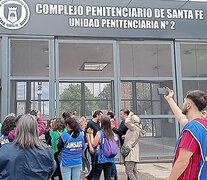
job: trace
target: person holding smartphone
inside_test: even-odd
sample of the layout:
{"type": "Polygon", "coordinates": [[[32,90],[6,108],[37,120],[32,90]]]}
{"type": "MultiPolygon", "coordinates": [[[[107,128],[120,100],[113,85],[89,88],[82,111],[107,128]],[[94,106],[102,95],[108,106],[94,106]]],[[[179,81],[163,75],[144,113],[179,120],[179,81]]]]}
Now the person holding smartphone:
{"type": "Polygon", "coordinates": [[[189,91],[185,97],[183,104],[182,109],[179,108],[173,99],[174,91],[166,87],[168,91],[168,95],[163,95],[170,106],[176,118],[184,127],[176,144],[176,148],[174,161],[172,170],[170,175],[167,180],[176,180],[174,179],[182,180],[186,179],[188,180],[192,180],[196,179],[205,180],[207,179],[207,165],[205,157],[207,157],[207,151],[206,142],[207,134],[206,136],[207,122],[207,118],[203,117],[202,111],[207,105],[207,93],[203,92],[199,90],[189,91]]]}
{"type": "MultiPolygon", "coordinates": [[[[39,136],[40,136],[45,132],[46,126],[46,125],[43,120],[41,116],[41,113],[38,109],[36,112],[36,117],[38,125],[39,132],[39,136]]],[[[16,131],[16,128],[15,128],[11,131],[10,132],[8,136],[8,139],[11,141],[13,141],[16,131]]]]}

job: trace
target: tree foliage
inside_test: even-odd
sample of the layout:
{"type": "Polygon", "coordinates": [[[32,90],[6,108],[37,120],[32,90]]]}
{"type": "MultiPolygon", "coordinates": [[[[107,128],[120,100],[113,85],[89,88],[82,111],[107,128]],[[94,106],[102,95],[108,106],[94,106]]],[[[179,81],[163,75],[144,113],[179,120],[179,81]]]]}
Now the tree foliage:
{"type": "Polygon", "coordinates": [[[85,114],[85,115],[90,116],[92,115],[94,111],[99,110],[104,110],[111,109],[111,104],[108,100],[112,99],[111,98],[111,88],[110,84],[104,87],[103,91],[97,96],[99,97],[94,97],[90,90],[87,86],[84,86],[85,106],[85,112],[83,112],[83,105],[81,99],[84,98],[82,94],[81,93],[81,85],[79,84],[68,84],[70,85],[66,88],[65,88],[63,92],[60,96],[60,111],[61,115],[63,112],[70,112],[77,111],[79,116],[80,115],[85,114]],[[103,99],[106,100],[108,101],[103,101],[103,99]]]}

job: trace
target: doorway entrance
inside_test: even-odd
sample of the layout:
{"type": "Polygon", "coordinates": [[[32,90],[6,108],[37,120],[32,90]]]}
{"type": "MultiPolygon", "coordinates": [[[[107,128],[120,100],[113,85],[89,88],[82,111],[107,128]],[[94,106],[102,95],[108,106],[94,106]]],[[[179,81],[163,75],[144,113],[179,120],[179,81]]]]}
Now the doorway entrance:
{"type": "Polygon", "coordinates": [[[163,157],[171,158],[178,130],[177,124],[164,98],[157,94],[157,87],[168,86],[176,90],[176,81],[173,42],[168,42],[150,41],[146,42],[132,41],[85,40],[67,40],[63,39],[47,40],[23,40],[11,39],[9,75],[9,90],[10,94],[9,99],[9,111],[18,114],[28,113],[34,109],[40,109],[43,115],[44,121],[56,116],[60,118],[63,112],[70,112],[77,111],[77,119],[82,115],[86,115],[88,120],[91,119],[94,111],[99,110],[105,111],[110,109],[115,112],[115,118],[120,125],[119,113],[121,108],[128,108],[141,117],[143,126],[147,132],[145,137],[140,138],[140,144],[142,144],[140,151],[141,160],[154,159],[163,157]],[[25,53],[25,48],[28,53],[25,53]],[[21,70],[26,68],[26,71],[21,70]]]}
{"type": "Polygon", "coordinates": [[[70,112],[77,111],[77,116],[86,115],[87,119],[91,119],[93,114],[96,110],[100,110],[105,111],[109,109],[115,111],[114,100],[114,92],[116,92],[114,82],[114,41],[104,41],[92,40],[88,41],[84,40],[57,40],[56,47],[57,52],[56,55],[56,77],[57,81],[56,91],[57,89],[56,105],[57,115],[61,116],[63,112],[70,112]]]}

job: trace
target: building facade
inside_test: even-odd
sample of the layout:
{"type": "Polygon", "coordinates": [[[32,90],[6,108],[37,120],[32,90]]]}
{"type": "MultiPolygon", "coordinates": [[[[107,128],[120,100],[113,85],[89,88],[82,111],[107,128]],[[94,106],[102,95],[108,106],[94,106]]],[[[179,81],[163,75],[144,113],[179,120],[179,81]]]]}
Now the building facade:
{"type": "Polygon", "coordinates": [[[119,122],[119,112],[121,108],[128,108],[141,117],[143,126],[147,132],[146,136],[140,139],[141,150],[140,155],[142,161],[165,160],[172,158],[175,143],[181,128],[175,119],[168,105],[162,96],[157,94],[157,88],[167,86],[174,89],[176,102],[182,107],[183,98],[188,90],[198,89],[206,91],[207,87],[207,4],[199,2],[167,1],[159,0],[131,1],[127,2],[123,0],[115,1],[96,1],[87,0],[83,2],[79,0],[70,2],[65,0],[58,1],[46,0],[42,1],[36,0],[32,1],[26,0],[1,0],[0,5],[0,56],[1,66],[0,70],[1,88],[1,121],[11,112],[17,114],[29,113],[33,109],[40,109],[45,120],[56,116],[60,117],[64,111],[77,111],[78,116],[85,114],[89,120],[96,109],[104,111],[111,109],[115,112],[117,121],[119,122]]]}

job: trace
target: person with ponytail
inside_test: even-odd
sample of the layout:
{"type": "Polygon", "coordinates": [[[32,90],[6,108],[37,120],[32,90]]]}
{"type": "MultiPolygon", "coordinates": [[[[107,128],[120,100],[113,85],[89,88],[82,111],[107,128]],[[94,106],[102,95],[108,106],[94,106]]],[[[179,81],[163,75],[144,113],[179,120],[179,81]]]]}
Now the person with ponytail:
{"type": "Polygon", "coordinates": [[[115,161],[114,155],[113,157],[109,157],[105,156],[104,151],[105,146],[104,141],[114,141],[116,148],[117,151],[118,149],[115,139],[114,138],[114,134],[112,130],[111,125],[110,119],[106,117],[102,117],[100,120],[101,126],[101,130],[97,132],[95,138],[93,136],[93,132],[92,130],[89,132],[90,138],[91,143],[93,147],[97,147],[95,149],[94,168],[93,176],[93,180],[99,180],[103,169],[104,173],[104,179],[107,180],[111,180],[111,176],[112,166],[115,161]]]}
{"type": "Polygon", "coordinates": [[[80,179],[80,172],[82,164],[82,150],[84,149],[85,145],[83,134],[80,131],[80,127],[77,121],[73,118],[66,118],[65,121],[67,132],[64,132],[59,139],[57,147],[58,147],[58,151],[60,151],[60,167],[62,175],[63,180],[79,179],[80,179]]]}

